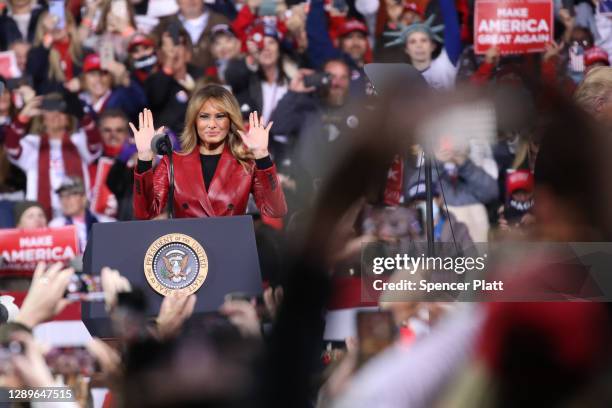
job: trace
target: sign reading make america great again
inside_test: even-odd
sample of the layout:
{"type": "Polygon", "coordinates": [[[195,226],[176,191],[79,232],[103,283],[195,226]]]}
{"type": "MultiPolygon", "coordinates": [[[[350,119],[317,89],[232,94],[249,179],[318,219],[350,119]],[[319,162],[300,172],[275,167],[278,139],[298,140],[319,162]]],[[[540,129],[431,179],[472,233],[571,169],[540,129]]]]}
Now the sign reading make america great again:
{"type": "Polygon", "coordinates": [[[37,263],[41,261],[49,263],[70,261],[78,252],[78,240],[76,228],[72,225],[63,227],[28,230],[18,229],[6,229],[0,230],[0,276],[31,276],[37,263]]]}
{"type": "Polygon", "coordinates": [[[553,0],[476,0],[475,10],[474,39],[476,54],[482,54],[495,45],[500,49],[501,54],[524,54],[544,51],[547,44],[553,42],[553,0]]]}

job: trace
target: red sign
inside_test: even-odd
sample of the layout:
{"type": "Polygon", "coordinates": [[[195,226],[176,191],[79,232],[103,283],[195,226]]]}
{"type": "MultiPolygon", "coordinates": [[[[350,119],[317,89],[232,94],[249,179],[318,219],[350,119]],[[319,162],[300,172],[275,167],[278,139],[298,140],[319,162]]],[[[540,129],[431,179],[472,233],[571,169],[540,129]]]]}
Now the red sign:
{"type": "Polygon", "coordinates": [[[15,78],[21,76],[21,72],[18,67],[16,57],[14,51],[7,51],[3,52],[0,52],[0,74],[5,78],[15,78]]]}
{"type": "Polygon", "coordinates": [[[111,217],[115,217],[117,214],[118,204],[115,197],[107,186],[106,181],[109,172],[115,160],[106,157],[102,157],[98,159],[97,167],[95,173],[95,179],[92,190],[92,203],[91,208],[93,212],[111,217]]]}
{"type": "Polygon", "coordinates": [[[64,226],[66,227],[36,229],[32,230],[14,229],[8,229],[0,230],[0,256],[1,260],[0,269],[0,276],[31,276],[38,262],[43,261],[49,263],[70,261],[78,252],[78,238],[75,226],[64,226]]]}
{"type": "Polygon", "coordinates": [[[492,47],[497,46],[502,54],[522,54],[544,51],[547,44],[553,42],[553,7],[552,0],[477,0],[475,7],[475,32],[474,37],[475,53],[482,54],[492,47]]]}

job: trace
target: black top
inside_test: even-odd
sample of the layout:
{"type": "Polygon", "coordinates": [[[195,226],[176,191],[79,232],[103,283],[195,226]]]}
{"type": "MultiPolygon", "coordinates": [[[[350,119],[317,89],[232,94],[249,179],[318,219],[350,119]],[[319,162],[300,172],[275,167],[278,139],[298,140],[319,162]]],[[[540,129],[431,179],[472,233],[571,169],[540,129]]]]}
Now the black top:
{"type": "Polygon", "coordinates": [[[200,154],[200,158],[204,177],[205,186],[207,191],[214,175],[217,166],[220,158],[221,154],[212,155],[208,155],[200,154]]]}

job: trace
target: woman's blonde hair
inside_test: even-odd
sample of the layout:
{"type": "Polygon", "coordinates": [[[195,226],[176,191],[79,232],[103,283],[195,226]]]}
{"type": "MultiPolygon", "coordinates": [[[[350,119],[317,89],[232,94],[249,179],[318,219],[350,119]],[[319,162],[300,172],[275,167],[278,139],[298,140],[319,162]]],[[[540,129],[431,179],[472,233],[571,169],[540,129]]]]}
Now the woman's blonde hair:
{"type": "Polygon", "coordinates": [[[574,95],[574,98],[577,104],[590,113],[595,113],[598,105],[603,101],[609,97],[612,97],[612,67],[596,67],[589,71],[578,87],[574,95]]]}
{"type": "Polygon", "coordinates": [[[190,154],[198,145],[200,140],[197,131],[196,123],[199,111],[206,102],[211,99],[228,115],[230,122],[230,127],[227,138],[232,155],[244,165],[246,165],[248,160],[254,159],[252,155],[243,143],[238,131],[244,131],[243,121],[238,102],[232,93],[220,85],[214,84],[209,84],[195,91],[191,97],[186,112],[184,129],[180,138],[182,154],[190,154]]]}
{"type": "MultiPolygon", "coordinates": [[[[81,61],[83,55],[83,51],[81,46],[79,37],[77,33],[75,21],[71,13],[67,9],[65,13],[66,24],[66,28],[70,43],[68,50],[70,56],[73,61],[81,61]]],[[[48,78],[58,82],[65,82],[67,79],[61,65],[61,57],[58,51],[51,47],[49,53],[49,67],[48,78]]],[[[45,10],[38,19],[35,35],[34,46],[41,46],[43,42],[44,32],[44,28],[43,21],[48,14],[45,10]]]]}

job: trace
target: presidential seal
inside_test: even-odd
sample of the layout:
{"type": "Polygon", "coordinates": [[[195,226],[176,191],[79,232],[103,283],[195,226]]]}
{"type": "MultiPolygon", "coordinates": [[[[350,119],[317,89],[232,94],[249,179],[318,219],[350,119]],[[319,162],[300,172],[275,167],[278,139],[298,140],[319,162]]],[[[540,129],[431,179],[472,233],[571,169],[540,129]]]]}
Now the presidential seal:
{"type": "Polygon", "coordinates": [[[155,291],[164,296],[179,290],[186,293],[191,294],[197,291],[205,281],[208,271],[208,259],[203,247],[193,238],[184,234],[175,233],[162,236],[152,243],[145,254],[144,263],[144,273],[149,284],[155,291]]]}

